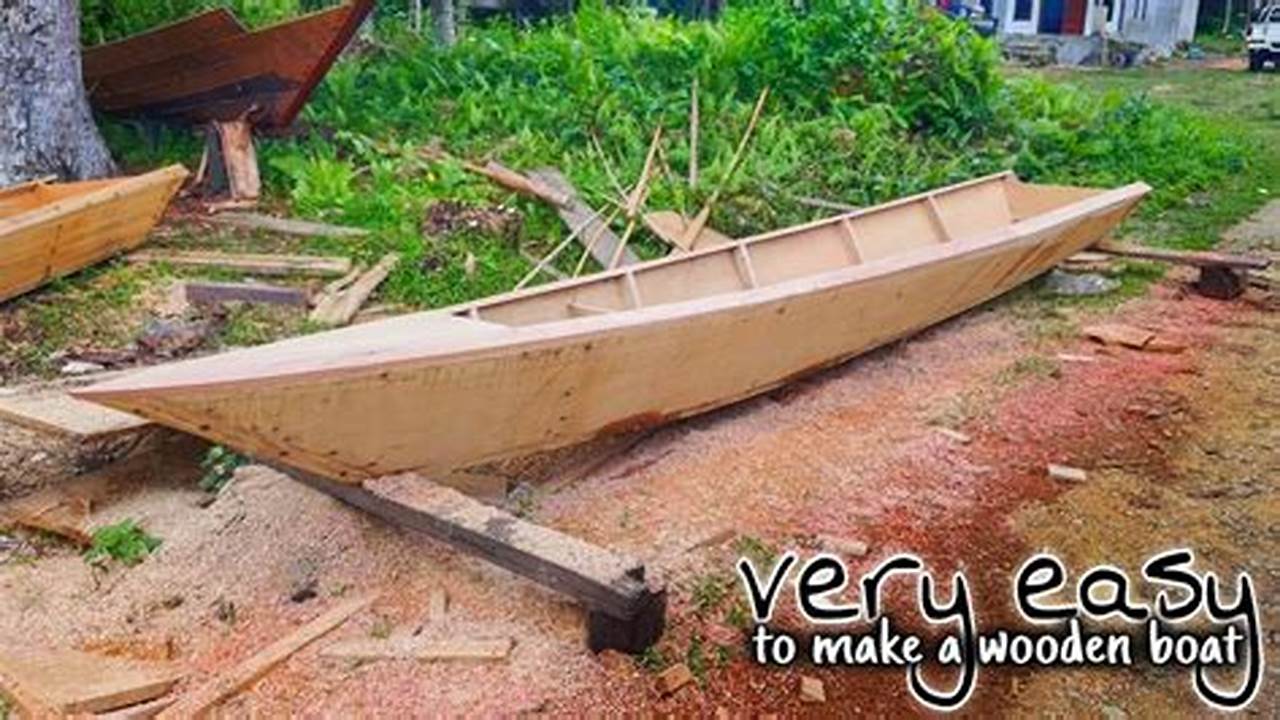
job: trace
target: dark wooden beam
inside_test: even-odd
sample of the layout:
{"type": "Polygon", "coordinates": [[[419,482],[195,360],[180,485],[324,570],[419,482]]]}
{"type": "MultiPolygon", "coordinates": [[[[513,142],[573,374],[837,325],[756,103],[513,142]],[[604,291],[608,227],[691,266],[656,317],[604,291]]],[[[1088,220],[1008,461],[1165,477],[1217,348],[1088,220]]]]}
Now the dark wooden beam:
{"type": "Polygon", "coordinates": [[[666,588],[650,588],[642,564],[575,537],[528,522],[448,488],[412,474],[374,479],[361,485],[341,483],[285,467],[281,470],[304,484],[395,524],[420,532],[525,577],[585,605],[589,612],[587,645],[594,651],[613,649],[639,654],[659,639],[665,626],[666,588]]]}
{"type": "Polygon", "coordinates": [[[308,295],[304,289],[252,283],[234,283],[188,282],[185,286],[185,294],[188,301],[194,304],[214,304],[237,301],[254,303],[269,304],[306,308],[308,304],[308,295]]]}

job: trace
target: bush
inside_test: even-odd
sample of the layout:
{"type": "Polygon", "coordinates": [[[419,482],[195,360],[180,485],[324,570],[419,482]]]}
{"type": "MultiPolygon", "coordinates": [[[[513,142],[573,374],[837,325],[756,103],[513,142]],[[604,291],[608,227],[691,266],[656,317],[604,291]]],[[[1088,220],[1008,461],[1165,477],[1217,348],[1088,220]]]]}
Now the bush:
{"type": "Polygon", "coordinates": [[[94,532],[90,548],[84,556],[87,563],[98,565],[110,558],[129,566],[139,564],[148,555],[161,545],[161,540],[148,534],[132,520],[126,520],[117,524],[103,527],[94,532]]]}

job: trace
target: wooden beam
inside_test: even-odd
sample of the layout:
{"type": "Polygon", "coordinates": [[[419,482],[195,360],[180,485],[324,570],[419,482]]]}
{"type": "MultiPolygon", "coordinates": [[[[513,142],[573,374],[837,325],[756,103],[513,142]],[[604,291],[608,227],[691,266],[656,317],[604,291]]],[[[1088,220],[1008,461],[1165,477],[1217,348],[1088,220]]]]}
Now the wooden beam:
{"type": "Polygon", "coordinates": [[[428,640],[410,636],[388,638],[383,640],[360,638],[333,644],[320,650],[322,657],[362,661],[373,661],[389,659],[427,661],[492,661],[505,660],[509,655],[514,643],[510,637],[494,639],[458,639],[428,640]]]}
{"type": "Polygon", "coordinates": [[[313,322],[339,326],[348,324],[363,304],[390,274],[399,262],[399,254],[391,253],[385,256],[370,270],[362,275],[344,290],[334,294],[327,295],[320,300],[310,317],[313,322]]]}
{"type": "Polygon", "coordinates": [[[32,386],[25,388],[0,389],[0,418],[25,428],[79,442],[101,440],[150,427],[152,422],[134,415],[75,398],[59,387],[32,386]]]}
{"type": "Polygon", "coordinates": [[[244,120],[225,122],[213,122],[226,173],[226,178],[232,199],[256,200],[260,196],[261,184],[257,158],[252,136],[252,125],[244,120]]]}
{"type": "Polygon", "coordinates": [[[188,302],[199,305],[218,304],[228,302],[244,302],[306,308],[308,304],[308,295],[304,289],[251,283],[229,283],[189,282],[184,284],[184,291],[188,302]]]}
{"type": "Polygon", "coordinates": [[[251,275],[276,276],[296,275],[307,276],[341,276],[351,271],[352,263],[349,258],[298,255],[254,254],[241,254],[206,251],[179,251],[145,250],[129,254],[126,258],[128,262],[138,264],[164,264],[180,267],[216,268],[243,272],[251,275]]]}
{"type": "Polygon", "coordinates": [[[217,676],[213,680],[182,697],[174,704],[157,715],[157,720],[173,720],[207,716],[213,707],[247,688],[298,651],[338,627],[352,616],[368,607],[377,598],[372,593],[341,601],[316,618],[268,646],[238,665],[217,676]]]}
{"type": "Polygon", "coordinates": [[[261,230],[281,234],[305,237],[355,238],[365,237],[371,234],[367,230],[308,221],[275,217],[256,213],[224,212],[208,217],[209,222],[237,227],[242,229],[261,230]]]}
{"type": "Polygon", "coordinates": [[[1180,251],[1104,241],[1092,246],[1094,251],[1116,256],[1203,267],[1208,266],[1215,266],[1246,270],[1266,270],[1271,264],[1271,259],[1260,256],[1247,256],[1204,251],[1180,251]]]}
{"type": "Polygon", "coordinates": [[[615,649],[640,653],[658,639],[664,627],[666,589],[651,589],[644,579],[644,565],[576,538],[530,523],[416,475],[409,474],[376,479],[357,485],[336,482],[289,468],[288,474],[305,484],[397,525],[416,530],[575,599],[589,608],[588,643],[592,650],[615,649]]]}

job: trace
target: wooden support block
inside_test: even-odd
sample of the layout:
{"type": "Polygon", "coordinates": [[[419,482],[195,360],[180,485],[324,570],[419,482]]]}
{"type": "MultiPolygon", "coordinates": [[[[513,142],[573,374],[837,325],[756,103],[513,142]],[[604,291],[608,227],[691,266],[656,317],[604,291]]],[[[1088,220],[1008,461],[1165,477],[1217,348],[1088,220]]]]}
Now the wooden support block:
{"type": "Polygon", "coordinates": [[[613,649],[640,653],[659,638],[665,625],[666,589],[651,590],[645,581],[643,565],[571,536],[527,522],[413,474],[375,479],[359,485],[339,483],[300,471],[287,470],[297,480],[388,521],[424,533],[575,599],[588,607],[588,646],[594,651],[613,649]]]}
{"type": "Polygon", "coordinates": [[[191,304],[206,305],[230,302],[244,302],[306,308],[308,304],[308,296],[305,290],[299,288],[275,286],[255,283],[229,283],[189,282],[184,285],[186,298],[191,304]]]}
{"type": "Polygon", "coordinates": [[[323,657],[362,661],[391,660],[442,661],[495,661],[506,660],[515,644],[511,638],[425,640],[411,636],[407,637],[394,637],[382,640],[363,638],[340,642],[322,649],[320,653],[323,657]]]}
{"type": "Polygon", "coordinates": [[[244,229],[259,230],[282,234],[304,237],[354,238],[366,237],[370,234],[368,230],[309,221],[276,217],[257,213],[224,212],[209,217],[208,221],[213,223],[232,226],[244,229]]]}
{"type": "MultiPolygon", "coordinates": [[[[580,199],[576,190],[560,172],[553,168],[545,168],[530,173],[530,177],[557,192],[566,196],[569,200],[557,207],[558,214],[570,229],[583,228],[578,235],[579,242],[585,247],[590,247],[592,255],[603,267],[610,267],[614,256],[621,244],[621,239],[598,217],[596,212],[580,199]]],[[[618,264],[623,266],[638,263],[639,259],[630,249],[624,248],[618,264]]]]}
{"type": "Polygon", "coordinates": [[[348,324],[367,299],[395,268],[399,261],[399,255],[392,253],[383,257],[378,264],[358,278],[345,289],[322,297],[311,314],[311,320],[316,323],[339,326],[348,324]]]}
{"type": "Polygon", "coordinates": [[[376,595],[362,595],[338,603],[316,618],[255,654],[242,663],[224,672],[205,685],[185,695],[176,703],[159,714],[157,718],[174,720],[206,716],[213,707],[247,688],[298,651],[335,629],[352,616],[368,607],[376,599],[376,595]]]}
{"type": "Polygon", "coordinates": [[[214,122],[214,128],[230,194],[233,200],[256,200],[262,191],[257,158],[252,136],[252,127],[246,120],[224,122],[214,122]]]}
{"type": "Polygon", "coordinates": [[[1152,331],[1128,325],[1116,323],[1104,323],[1086,327],[1081,330],[1082,334],[1089,338],[1107,345],[1119,345],[1136,349],[1142,349],[1157,335],[1152,331]]]}
{"type": "Polygon", "coordinates": [[[1193,284],[1196,291],[1203,296],[1219,300],[1233,300],[1244,293],[1246,282],[1241,272],[1231,267],[1223,265],[1210,265],[1200,267],[1199,279],[1193,284]]]}
{"type": "Polygon", "coordinates": [[[129,263],[155,264],[160,263],[180,267],[216,268],[243,272],[247,274],[269,276],[299,275],[304,276],[340,276],[351,272],[352,263],[348,258],[293,255],[256,254],[238,254],[202,251],[137,251],[125,257],[129,263]]]}
{"type": "Polygon", "coordinates": [[[95,655],[73,650],[57,650],[38,648],[6,647],[0,650],[0,679],[4,684],[6,692],[18,703],[21,711],[30,715],[43,716],[51,710],[60,715],[103,712],[151,700],[167,693],[182,676],[171,668],[146,665],[125,659],[95,655]]]}
{"type": "Polygon", "coordinates": [[[75,398],[58,387],[28,387],[0,390],[0,418],[25,428],[80,442],[105,439],[115,436],[144,429],[151,426],[150,422],[134,415],[75,398]]]}

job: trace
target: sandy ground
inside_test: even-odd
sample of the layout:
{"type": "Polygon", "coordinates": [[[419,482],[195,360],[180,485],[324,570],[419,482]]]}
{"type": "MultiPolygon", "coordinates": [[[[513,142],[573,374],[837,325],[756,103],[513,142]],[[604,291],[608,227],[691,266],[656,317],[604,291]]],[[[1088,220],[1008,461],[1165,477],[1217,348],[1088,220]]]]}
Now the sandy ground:
{"type": "MultiPolygon", "coordinates": [[[[97,512],[96,523],[134,517],[165,543],[138,567],[94,573],[72,548],[43,544],[40,556],[0,553],[0,644],[29,641],[174,662],[190,670],[189,686],[238,661],[353,592],[379,591],[374,606],[283,665],[229,705],[230,714],[317,716],[607,712],[625,710],[689,713],[871,713],[884,716],[914,713],[899,674],[757,669],[743,657],[739,625],[743,594],[732,584],[731,565],[741,552],[816,546],[821,535],[866,543],[870,551],[854,565],[863,570],[896,551],[916,551],[936,570],[965,569],[979,598],[1006,599],[1010,572],[1033,551],[1051,548],[1073,568],[1109,561],[1135,571],[1145,555],[1184,543],[1195,548],[1200,569],[1251,572],[1259,587],[1270,668],[1255,714],[1276,717],[1280,664],[1280,317],[1263,297],[1222,304],[1188,294],[1177,271],[1144,297],[1107,312],[1051,307],[1025,296],[998,301],[913,338],[767,396],[666,428],[567,487],[534,486],[522,506],[531,519],[639,557],[670,584],[669,630],[646,664],[611,652],[594,657],[583,648],[583,614],[576,606],[510,574],[364,516],[262,467],[245,468],[213,504],[203,508],[190,471],[199,449],[189,448],[174,461],[186,470],[139,482],[97,512]],[[517,645],[508,661],[488,664],[335,661],[319,657],[319,649],[333,640],[418,630],[441,637],[514,637],[517,645]],[[1078,337],[1076,326],[1102,318],[1144,325],[1186,346],[1184,353],[1150,353],[1100,347],[1078,337]],[[659,692],[653,669],[677,660],[696,667],[701,680],[668,697],[659,692]],[[826,705],[800,704],[799,675],[814,674],[826,683],[826,705]],[[1090,473],[1082,485],[1054,482],[1044,472],[1049,462],[1072,464],[1090,473]],[[452,600],[447,621],[427,622],[428,597],[444,587],[452,600]],[[297,603],[290,597],[310,585],[317,596],[297,603]],[[967,434],[967,444],[938,431],[941,426],[967,434]]],[[[968,709],[974,714],[1140,717],[1201,714],[1182,672],[989,672],[968,709]]],[[[1234,248],[1276,251],[1280,202],[1230,238],[1234,248]]],[[[3,458],[27,464],[39,444],[25,433],[5,429],[3,458]]],[[[982,611],[1004,618],[1010,609],[993,606],[982,611]]]]}

